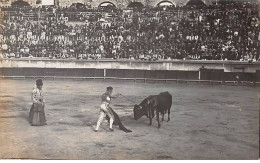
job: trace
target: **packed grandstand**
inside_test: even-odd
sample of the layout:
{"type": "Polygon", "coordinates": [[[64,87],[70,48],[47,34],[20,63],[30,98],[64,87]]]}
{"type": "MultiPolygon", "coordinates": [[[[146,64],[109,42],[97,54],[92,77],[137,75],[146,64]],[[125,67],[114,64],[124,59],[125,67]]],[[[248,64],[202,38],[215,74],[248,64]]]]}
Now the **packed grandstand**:
{"type": "Polygon", "coordinates": [[[228,60],[251,61],[259,61],[259,43],[260,38],[259,31],[259,4],[253,2],[227,1],[220,3],[205,4],[200,1],[202,3],[191,3],[195,0],[192,0],[183,6],[176,6],[169,3],[165,3],[154,7],[150,7],[136,4],[125,8],[116,8],[112,3],[94,8],[85,4],[76,3],[68,7],[54,6],[31,6],[22,0],[18,0],[10,6],[1,7],[0,23],[0,39],[1,57],[8,58],[22,58],[27,57],[61,59],[96,59],[103,58],[124,59],[147,60],[160,60],[164,59],[171,60],[177,59],[182,60],[228,60]]]}

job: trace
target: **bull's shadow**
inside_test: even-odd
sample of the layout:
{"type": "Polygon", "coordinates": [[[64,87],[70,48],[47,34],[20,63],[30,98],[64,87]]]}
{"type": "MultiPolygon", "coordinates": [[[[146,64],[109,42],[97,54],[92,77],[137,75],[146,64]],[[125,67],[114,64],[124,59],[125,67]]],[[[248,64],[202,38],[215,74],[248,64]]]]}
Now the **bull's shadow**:
{"type": "MultiPolygon", "coordinates": [[[[145,127],[157,127],[159,130],[158,126],[157,121],[155,117],[153,118],[153,122],[150,126],[150,122],[148,117],[144,116],[137,120],[135,120],[133,114],[132,114],[128,116],[122,117],[122,121],[130,127],[132,126],[145,127]]],[[[162,124],[166,124],[171,122],[163,121],[160,119],[160,123],[162,124]]]]}
{"type": "MultiPolygon", "coordinates": [[[[157,127],[157,125],[156,121],[154,121],[154,124],[153,122],[151,126],[149,123],[149,119],[145,116],[144,116],[137,120],[134,119],[134,113],[129,114],[131,115],[124,116],[120,116],[121,122],[125,125],[130,128],[133,128],[138,126],[139,127],[157,127]]],[[[160,120],[161,123],[170,123],[166,121],[162,121],[160,120]]],[[[153,119],[153,120],[156,120],[155,116],[153,119]]]]}

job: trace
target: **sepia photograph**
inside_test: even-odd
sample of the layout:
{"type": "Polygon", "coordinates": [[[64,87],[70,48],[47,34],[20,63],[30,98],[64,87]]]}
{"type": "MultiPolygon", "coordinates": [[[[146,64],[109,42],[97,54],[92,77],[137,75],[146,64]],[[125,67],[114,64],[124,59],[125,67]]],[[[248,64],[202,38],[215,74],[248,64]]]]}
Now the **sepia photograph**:
{"type": "Polygon", "coordinates": [[[145,160],[259,160],[260,96],[260,0],[0,0],[0,160],[145,160]]]}

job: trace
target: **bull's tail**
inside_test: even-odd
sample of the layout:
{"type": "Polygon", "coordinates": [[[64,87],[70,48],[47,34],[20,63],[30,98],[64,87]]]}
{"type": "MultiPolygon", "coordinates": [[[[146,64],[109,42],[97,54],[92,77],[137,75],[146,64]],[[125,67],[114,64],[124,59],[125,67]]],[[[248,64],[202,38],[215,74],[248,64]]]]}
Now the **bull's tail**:
{"type": "MultiPolygon", "coordinates": [[[[119,125],[119,129],[122,130],[127,133],[129,132],[133,132],[129,129],[125,128],[125,127],[122,123],[117,113],[110,107],[109,106],[109,110],[110,108],[114,116],[114,123],[112,124],[117,125],[119,125]]],[[[108,115],[107,118],[108,119],[109,119],[108,115]]]]}

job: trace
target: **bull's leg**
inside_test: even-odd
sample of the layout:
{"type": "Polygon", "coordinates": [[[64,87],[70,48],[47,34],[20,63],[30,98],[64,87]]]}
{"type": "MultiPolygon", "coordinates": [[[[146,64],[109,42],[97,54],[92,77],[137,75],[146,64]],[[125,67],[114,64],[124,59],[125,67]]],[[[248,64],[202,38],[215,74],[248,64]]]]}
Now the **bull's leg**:
{"type": "Polygon", "coordinates": [[[153,119],[154,116],[154,110],[152,110],[152,114],[151,115],[153,119]]]}
{"type": "Polygon", "coordinates": [[[150,103],[148,110],[149,108],[148,112],[150,121],[149,125],[152,125],[152,107],[150,103]]]}
{"type": "Polygon", "coordinates": [[[170,120],[170,107],[168,110],[168,123],[170,120]]]}
{"type": "Polygon", "coordinates": [[[160,112],[156,111],[156,118],[158,122],[158,127],[159,129],[161,125],[159,121],[159,113],[160,112]]]}
{"type": "Polygon", "coordinates": [[[162,121],[164,121],[164,115],[166,114],[167,110],[165,110],[161,113],[162,115],[162,121]]]}
{"type": "Polygon", "coordinates": [[[162,115],[162,121],[164,121],[164,112],[162,115]]]}
{"type": "Polygon", "coordinates": [[[152,118],[150,116],[149,120],[150,118],[150,122],[149,125],[152,125],[152,118]]]}

